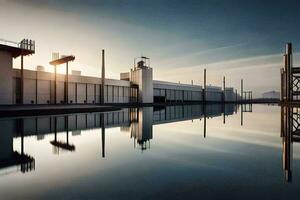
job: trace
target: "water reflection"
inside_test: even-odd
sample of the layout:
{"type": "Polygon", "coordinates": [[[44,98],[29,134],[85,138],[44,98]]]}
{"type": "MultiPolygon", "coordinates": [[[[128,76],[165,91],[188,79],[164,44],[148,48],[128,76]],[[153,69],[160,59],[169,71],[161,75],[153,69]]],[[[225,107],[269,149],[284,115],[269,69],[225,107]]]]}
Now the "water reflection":
{"type": "MultiPolygon", "coordinates": [[[[122,132],[128,132],[133,142],[133,147],[142,151],[150,149],[153,136],[153,125],[189,120],[204,120],[203,133],[204,139],[207,134],[206,120],[211,118],[223,116],[223,124],[228,115],[232,115],[238,113],[239,106],[234,104],[227,104],[225,105],[187,105],[160,107],[126,108],[119,111],[104,113],[91,113],[51,116],[45,116],[37,117],[0,119],[0,129],[6,131],[0,135],[0,170],[6,170],[10,167],[14,166],[18,166],[21,172],[28,172],[35,169],[35,159],[31,156],[26,154],[24,150],[24,137],[36,136],[38,140],[43,140],[44,136],[49,134],[53,135],[53,140],[51,140],[49,145],[52,145],[53,154],[58,155],[65,152],[76,152],[76,145],[70,141],[70,133],[74,136],[80,136],[82,130],[96,129],[101,131],[101,156],[105,159],[105,130],[109,128],[120,127],[122,132]],[[21,152],[14,151],[13,138],[21,138],[21,152]],[[63,134],[66,139],[58,138],[58,133],[61,137],[63,134]]],[[[247,108],[242,106],[241,113],[252,111],[252,106],[247,108]]]]}
{"type": "Polygon", "coordinates": [[[282,106],[281,109],[281,126],[282,148],[282,155],[283,163],[284,177],[286,182],[291,182],[292,180],[292,171],[293,149],[293,143],[299,143],[300,141],[300,108],[282,106]]]}
{"type": "Polygon", "coordinates": [[[241,106],[240,113],[241,111],[240,117],[241,115],[241,126],[243,126],[243,116],[245,111],[245,113],[248,112],[252,112],[252,104],[242,104],[241,106]]]}
{"type": "MultiPolygon", "coordinates": [[[[5,169],[11,166],[18,166],[17,171],[21,171],[23,173],[30,171],[35,169],[35,159],[31,156],[25,153],[24,150],[24,120],[18,119],[16,120],[0,120],[0,128],[3,132],[0,136],[0,170],[5,169]],[[21,136],[21,152],[14,150],[13,145],[13,137],[17,135],[19,135],[20,138],[21,136]]],[[[6,173],[10,173],[13,171],[8,170],[4,172],[6,173]]]]}
{"type": "Polygon", "coordinates": [[[69,120],[68,116],[64,116],[64,123],[66,131],[66,142],[60,141],[57,140],[57,116],[55,116],[54,119],[54,140],[50,142],[53,146],[53,151],[55,154],[59,154],[60,150],[60,149],[68,151],[75,151],[75,145],[71,144],[69,144],[69,132],[68,123],[69,125],[68,118],[69,120]]]}

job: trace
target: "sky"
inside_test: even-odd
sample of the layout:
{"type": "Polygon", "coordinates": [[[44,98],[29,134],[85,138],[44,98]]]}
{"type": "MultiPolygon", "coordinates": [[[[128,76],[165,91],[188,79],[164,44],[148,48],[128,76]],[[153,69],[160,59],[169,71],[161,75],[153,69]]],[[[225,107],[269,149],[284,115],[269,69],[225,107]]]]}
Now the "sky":
{"type": "MultiPolygon", "coordinates": [[[[25,69],[35,69],[37,65],[45,66],[47,71],[53,70],[49,64],[52,52],[58,52],[62,55],[75,55],[76,59],[69,67],[74,70],[80,70],[83,75],[94,76],[101,76],[101,48],[106,50],[106,77],[119,79],[119,72],[128,72],[133,65],[135,57],[143,55],[151,58],[151,66],[154,71],[154,79],[185,83],[190,83],[192,79],[195,84],[203,85],[203,69],[207,68],[207,80],[208,84],[221,86],[223,76],[226,76],[226,85],[240,89],[240,79],[244,79],[244,90],[252,90],[255,97],[259,97],[263,91],[279,90],[280,84],[280,71],[285,42],[292,42],[294,51],[294,66],[300,61],[300,25],[300,2],[291,0],[282,1],[272,0],[128,0],[0,0],[0,21],[1,27],[0,38],[12,41],[20,41],[24,38],[36,40],[36,54],[25,58],[25,69]]],[[[14,64],[15,69],[20,66],[20,59],[15,59],[14,64]]],[[[59,72],[64,72],[64,66],[60,66],[59,72]]]]}

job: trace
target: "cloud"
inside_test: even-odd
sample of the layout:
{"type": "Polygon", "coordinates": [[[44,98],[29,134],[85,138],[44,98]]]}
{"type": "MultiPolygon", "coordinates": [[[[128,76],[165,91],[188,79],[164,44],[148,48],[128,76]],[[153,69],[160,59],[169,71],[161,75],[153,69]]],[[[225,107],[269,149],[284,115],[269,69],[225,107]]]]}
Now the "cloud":
{"type": "Polygon", "coordinates": [[[277,67],[281,65],[282,63],[282,54],[273,54],[271,55],[267,55],[250,57],[235,59],[222,61],[207,63],[202,63],[197,65],[189,66],[184,66],[176,68],[175,70],[201,70],[205,68],[210,69],[219,69],[226,70],[231,69],[248,68],[252,68],[273,67],[277,67]]]}

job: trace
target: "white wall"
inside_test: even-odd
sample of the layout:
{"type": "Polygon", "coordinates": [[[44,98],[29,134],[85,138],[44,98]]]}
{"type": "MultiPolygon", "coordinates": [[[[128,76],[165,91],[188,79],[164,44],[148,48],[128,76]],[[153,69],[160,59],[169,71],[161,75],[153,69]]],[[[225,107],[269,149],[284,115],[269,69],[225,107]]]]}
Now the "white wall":
{"type": "Polygon", "coordinates": [[[95,99],[95,85],[93,84],[87,84],[87,103],[94,103],[95,99]]]}
{"type": "Polygon", "coordinates": [[[12,55],[8,52],[0,51],[0,95],[0,104],[12,104],[13,102],[13,92],[12,71],[12,55]]]}
{"type": "Polygon", "coordinates": [[[32,79],[24,79],[24,104],[36,104],[36,80],[32,79]]]}
{"type": "Polygon", "coordinates": [[[131,81],[139,86],[139,102],[144,103],[153,103],[153,73],[152,68],[136,68],[138,69],[134,69],[131,73],[132,73],[131,77],[132,77],[131,81]]]}
{"type": "Polygon", "coordinates": [[[56,103],[59,104],[62,102],[64,102],[65,98],[64,100],[64,89],[65,91],[64,86],[65,88],[64,83],[65,82],[59,81],[57,81],[56,88],[56,103]]]}
{"type": "Polygon", "coordinates": [[[78,83],[77,86],[77,103],[85,103],[86,99],[86,84],[78,83]]]}
{"type": "Polygon", "coordinates": [[[68,86],[68,102],[74,104],[76,103],[76,86],[75,88],[76,84],[74,83],[69,83],[68,86]]]}
{"type": "Polygon", "coordinates": [[[36,103],[41,104],[47,104],[49,100],[50,103],[50,81],[44,80],[40,80],[39,79],[37,88],[38,94],[38,102],[36,103]]]}

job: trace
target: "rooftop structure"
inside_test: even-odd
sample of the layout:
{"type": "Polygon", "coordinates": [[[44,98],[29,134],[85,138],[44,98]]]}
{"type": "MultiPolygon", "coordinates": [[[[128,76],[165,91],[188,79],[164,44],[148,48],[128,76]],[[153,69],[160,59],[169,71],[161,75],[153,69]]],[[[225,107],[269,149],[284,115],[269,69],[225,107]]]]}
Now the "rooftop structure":
{"type": "Polygon", "coordinates": [[[0,39],[0,51],[4,51],[9,52],[11,53],[13,58],[14,58],[18,57],[22,55],[25,56],[30,55],[35,53],[35,41],[33,40],[24,39],[20,42],[15,42],[2,39],[0,39]]]}

